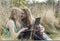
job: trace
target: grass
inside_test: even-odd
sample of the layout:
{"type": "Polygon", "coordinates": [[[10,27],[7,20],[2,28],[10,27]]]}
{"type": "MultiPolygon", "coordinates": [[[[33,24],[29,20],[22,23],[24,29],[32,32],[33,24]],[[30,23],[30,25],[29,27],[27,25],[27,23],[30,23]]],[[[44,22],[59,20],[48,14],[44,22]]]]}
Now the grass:
{"type": "Polygon", "coordinates": [[[54,40],[60,40],[60,35],[59,31],[60,33],[60,29],[57,33],[48,34],[49,37],[54,40]]]}
{"type": "MultiPolygon", "coordinates": [[[[39,16],[41,17],[43,24],[45,24],[43,26],[45,25],[45,27],[47,27],[47,31],[51,30],[51,32],[53,32],[55,29],[54,28],[56,28],[54,24],[55,22],[58,22],[59,23],[58,21],[60,20],[57,21],[54,21],[57,20],[56,17],[54,16],[56,14],[53,12],[53,8],[51,6],[46,6],[46,5],[37,5],[37,6],[35,5],[35,6],[33,5],[33,6],[30,5],[29,7],[31,10],[34,17],[38,17],[39,16]],[[43,20],[45,20],[43,21],[43,20]],[[46,22],[44,23],[44,22],[46,22]],[[49,23],[47,24],[47,23],[49,23]],[[45,17],[45,18],[44,17],[45,17]],[[54,27],[54,28],[53,27],[54,27]],[[51,28],[51,29],[50,29],[51,28]],[[53,28],[53,29],[52,28],[53,28]]],[[[0,8],[1,11],[0,11],[0,16],[2,17],[0,18],[0,25],[4,25],[6,23],[6,21],[10,15],[10,12],[7,11],[10,11],[8,9],[7,10],[2,7],[2,8],[0,8]]],[[[48,36],[53,39],[54,39],[59,36],[60,33],[59,33],[60,31],[58,31],[58,33],[56,34],[55,33],[54,34],[52,33],[52,34],[48,34],[48,36]]],[[[2,36],[0,35],[0,39],[3,39],[4,40],[4,39],[12,39],[12,38],[5,38],[5,36],[3,35],[2,36]]],[[[1,29],[1,26],[0,26],[0,29],[1,29]]],[[[59,26],[60,27],[60,26],[59,26]]],[[[58,29],[57,29],[58,30],[58,29]]],[[[60,30],[60,29],[59,29],[60,30]]],[[[1,32],[1,31],[0,31],[1,32]]],[[[49,32],[50,33],[50,32],[49,32]]],[[[3,33],[4,34],[4,33],[3,33]]]]}

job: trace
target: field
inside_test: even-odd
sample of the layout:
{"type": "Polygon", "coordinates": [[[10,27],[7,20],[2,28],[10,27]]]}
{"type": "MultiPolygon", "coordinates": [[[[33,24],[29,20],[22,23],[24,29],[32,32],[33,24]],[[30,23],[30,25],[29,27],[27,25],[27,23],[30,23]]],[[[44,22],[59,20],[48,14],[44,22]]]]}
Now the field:
{"type": "MultiPolygon", "coordinates": [[[[60,30],[59,32],[60,28],[60,12],[59,11],[60,11],[57,7],[52,5],[45,4],[41,4],[37,3],[38,4],[34,4],[28,5],[29,4],[26,5],[31,11],[34,18],[39,17],[41,17],[40,24],[42,24],[45,28],[45,34],[46,32],[49,36],[51,38],[55,40],[59,40],[60,38],[60,34],[59,36],[60,32],[59,34],[60,30]],[[58,10],[58,13],[56,13],[57,11],[56,12],[57,8],[58,10]]],[[[1,40],[5,40],[4,33],[4,28],[6,25],[7,20],[8,21],[10,14],[11,9],[10,8],[12,7],[7,6],[9,7],[5,7],[0,4],[0,38],[1,40]]],[[[10,39],[10,38],[9,37],[9,39],[10,39]]]]}

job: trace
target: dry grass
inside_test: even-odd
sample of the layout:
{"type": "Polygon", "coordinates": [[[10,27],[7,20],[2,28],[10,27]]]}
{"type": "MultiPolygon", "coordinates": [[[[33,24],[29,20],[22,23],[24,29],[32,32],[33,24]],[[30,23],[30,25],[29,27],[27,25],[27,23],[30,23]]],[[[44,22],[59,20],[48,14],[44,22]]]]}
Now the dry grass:
{"type": "MultiPolygon", "coordinates": [[[[60,20],[60,19],[55,17],[55,9],[52,8],[54,7],[47,5],[31,5],[29,6],[28,4],[28,6],[31,10],[33,17],[41,17],[41,21],[40,21],[43,26],[44,26],[46,30],[44,30],[48,33],[49,33],[50,36],[54,38],[56,36],[52,36],[55,35],[51,33],[57,33],[58,29],[56,28],[59,28],[60,30],[60,24],[59,26],[60,20]],[[51,34],[53,35],[50,35],[51,34]]],[[[6,23],[9,18],[10,14],[10,8],[5,8],[0,6],[0,30],[1,28],[0,33],[2,33],[2,29],[4,33],[4,29],[3,25],[4,27],[6,23]]],[[[2,37],[0,34],[0,39],[5,40],[6,39],[3,34],[4,34],[3,32],[2,37]]],[[[9,39],[11,39],[10,37],[9,39]]]]}

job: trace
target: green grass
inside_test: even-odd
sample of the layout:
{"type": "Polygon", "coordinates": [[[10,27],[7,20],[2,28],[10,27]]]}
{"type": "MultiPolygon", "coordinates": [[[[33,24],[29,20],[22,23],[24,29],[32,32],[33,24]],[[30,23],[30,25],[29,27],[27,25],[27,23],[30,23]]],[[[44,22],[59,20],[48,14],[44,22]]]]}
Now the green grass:
{"type": "Polygon", "coordinates": [[[52,39],[53,39],[58,36],[55,36],[58,34],[49,34],[51,35],[47,35],[52,39]]]}
{"type": "Polygon", "coordinates": [[[48,34],[49,37],[54,40],[60,40],[60,32],[59,34],[60,30],[59,32],[50,34],[48,34]]]}

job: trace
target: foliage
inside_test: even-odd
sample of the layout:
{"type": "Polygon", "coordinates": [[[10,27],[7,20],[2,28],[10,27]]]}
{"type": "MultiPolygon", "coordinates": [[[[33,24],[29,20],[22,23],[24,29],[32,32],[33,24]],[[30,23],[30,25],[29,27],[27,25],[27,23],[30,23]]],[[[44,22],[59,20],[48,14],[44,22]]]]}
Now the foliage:
{"type": "Polygon", "coordinates": [[[49,0],[46,2],[50,5],[51,5],[55,4],[55,0],[49,0]]]}
{"type": "Polygon", "coordinates": [[[26,3],[25,0],[11,0],[11,6],[14,7],[12,6],[19,7],[23,7],[24,8],[26,3]]]}

